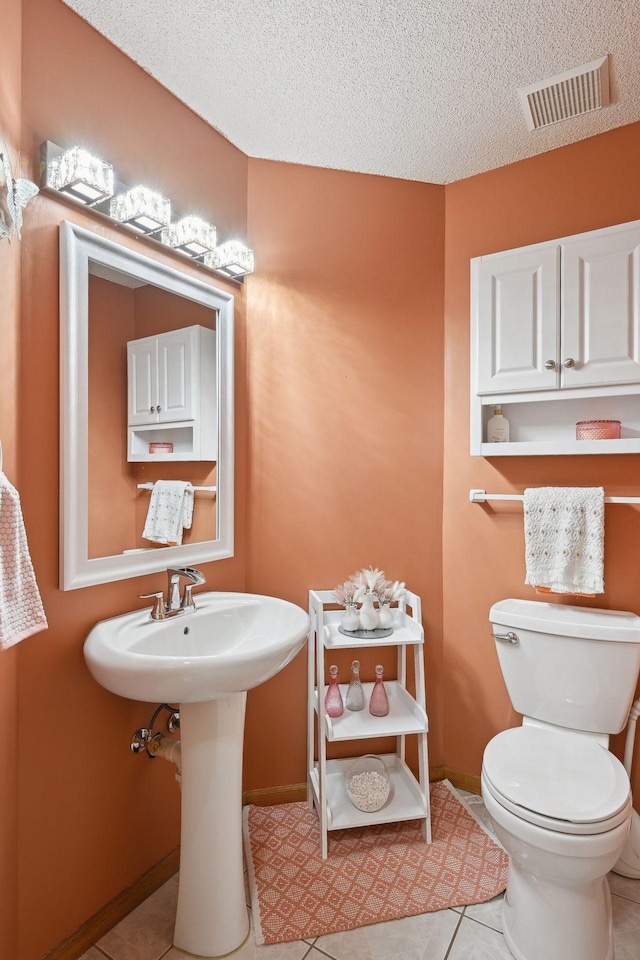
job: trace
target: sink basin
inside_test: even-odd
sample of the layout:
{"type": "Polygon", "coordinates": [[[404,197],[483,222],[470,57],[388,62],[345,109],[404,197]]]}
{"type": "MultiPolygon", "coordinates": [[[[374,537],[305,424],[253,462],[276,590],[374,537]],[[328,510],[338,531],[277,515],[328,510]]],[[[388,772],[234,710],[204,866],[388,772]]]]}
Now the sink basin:
{"type": "Polygon", "coordinates": [[[97,623],[85,639],[84,656],[94,678],[109,691],[130,699],[180,705],[182,810],[179,891],[173,944],[190,955],[218,958],[238,949],[248,935],[249,927],[245,898],[242,849],[242,764],[246,692],[280,671],[305,643],[310,624],[308,614],[294,604],[274,597],[240,593],[204,592],[195,596],[196,612],[161,621],[150,621],[148,607],[97,623]]]}
{"type": "Polygon", "coordinates": [[[90,672],[103,687],[123,697],[150,702],[185,703],[202,702],[249,690],[273,676],[292,659],[304,643],[309,629],[309,618],[301,608],[287,601],[273,597],[241,593],[204,592],[195,595],[196,613],[161,621],[150,621],[149,607],[102,621],[92,628],[85,642],[84,653],[90,672]]]}

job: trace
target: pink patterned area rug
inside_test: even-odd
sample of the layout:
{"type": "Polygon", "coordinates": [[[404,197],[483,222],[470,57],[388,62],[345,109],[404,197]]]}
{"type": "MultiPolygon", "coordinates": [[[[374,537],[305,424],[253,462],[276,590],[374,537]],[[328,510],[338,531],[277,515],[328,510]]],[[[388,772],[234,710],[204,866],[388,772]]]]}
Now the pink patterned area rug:
{"type": "Polygon", "coordinates": [[[370,924],[489,900],[506,888],[508,857],[464,804],[447,780],[431,785],[431,813],[433,842],[427,846],[420,832],[421,821],[408,821],[330,832],[328,860],[321,860],[318,814],[302,802],[263,807],[248,805],[244,810],[244,836],[256,943],[271,944],[339,932],[370,924]]]}

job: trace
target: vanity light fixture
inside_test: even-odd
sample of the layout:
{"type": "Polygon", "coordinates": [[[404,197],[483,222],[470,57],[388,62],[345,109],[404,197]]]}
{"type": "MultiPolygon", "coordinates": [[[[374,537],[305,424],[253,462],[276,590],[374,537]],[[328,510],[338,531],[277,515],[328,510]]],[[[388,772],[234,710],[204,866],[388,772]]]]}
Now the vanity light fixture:
{"type": "Polygon", "coordinates": [[[220,245],[211,253],[205,254],[203,261],[205,265],[228,277],[237,278],[253,272],[254,268],[254,255],[252,250],[238,240],[230,240],[220,245]]]}
{"type": "Polygon", "coordinates": [[[163,227],[168,226],[171,214],[171,201],[141,184],[111,199],[110,208],[110,216],[143,234],[153,233],[163,227]]]}
{"type": "MultiPolygon", "coordinates": [[[[81,202],[94,216],[129,227],[144,243],[161,245],[167,252],[173,251],[181,257],[188,257],[195,264],[214,272],[228,280],[242,283],[244,276],[254,271],[254,255],[252,250],[238,240],[231,240],[217,246],[217,231],[214,225],[195,215],[176,217],[175,222],[171,223],[172,203],[170,199],[141,184],[132,188],[120,180],[111,165],[78,146],[66,150],[51,141],[44,141],[40,150],[41,187],[63,199],[81,202]]],[[[9,229],[4,222],[0,210],[0,238],[9,235],[9,229]]],[[[24,207],[28,197],[21,192],[17,198],[24,207]]],[[[27,181],[14,181],[26,190],[27,181]]]]}
{"type": "Polygon", "coordinates": [[[216,228],[200,218],[195,216],[187,216],[167,227],[161,234],[161,241],[175,249],[179,250],[192,257],[200,257],[207,253],[215,250],[217,239],[216,228]]]}
{"type": "Polygon", "coordinates": [[[109,198],[113,195],[114,178],[112,165],[92,155],[87,151],[75,145],[69,150],[49,160],[46,169],[46,186],[67,194],[84,204],[90,205],[109,198]]]}

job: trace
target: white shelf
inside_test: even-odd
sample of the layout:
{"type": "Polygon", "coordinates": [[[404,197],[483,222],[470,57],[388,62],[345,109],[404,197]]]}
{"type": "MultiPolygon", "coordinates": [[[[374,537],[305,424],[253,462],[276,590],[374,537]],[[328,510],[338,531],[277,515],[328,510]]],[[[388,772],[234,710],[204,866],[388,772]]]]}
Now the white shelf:
{"type": "Polygon", "coordinates": [[[624,438],[613,440],[564,440],[552,441],[548,440],[499,443],[481,443],[481,456],[486,457],[506,456],[569,455],[625,454],[634,453],[640,453],[640,438],[624,438]]]}
{"type": "MultiPolygon", "coordinates": [[[[389,703],[389,714],[385,717],[375,717],[370,714],[368,706],[374,682],[366,682],[362,684],[365,700],[365,706],[363,710],[355,712],[345,708],[341,717],[331,718],[322,710],[326,737],[330,742],[380,737],[399,736],[428,732],[428,719],[425,711],[398,681],[384,681],[389,703]]],[[[344,704],[349,684],[339,684],[344,704]]],[[[319,712],[317,690],[314,696],[315,710],[319,712]]],[[[326,693],[326,686],[323,691],[323,700],[326,693]]]]}
{"type": "MultiPolygon", "coordinates": [[[[326,787],[327,829],[332,830],[368,826],[375,824],[427,818],[429,814],[425,798],[416,779],[404,761],[395,754],[380,755],[386,766],[391,782],[390,796],[384,806],[377,812],[366,812],[358,810],[351,802],[347,793],[345,775],[354,758],[326,761],[326,787]]],[[[316,804],[319,804],[319,771],[317,763],[311,773],[311,781],[315,796],[316,804]]]]}
{"type": "Polygon", "coordinates": [[[214,460],[214,449],[207,449],[207,444],[200,444],[199,427],[192,423],[168,424],[164,423],[132,427],[128,427],[128,462],[166,462],[177,461],[214,460]],[[148,451],[150,442],[170,442],[174,445],[172,453],[152,454],[148,451]]]}
{"type": "Polygon", "coordinates": [[[397,622],[392,635],[385,637],[359,638],[347,636],[339,632],[339,625],[344,611],[330,611],[325,613],[324,645],[326,649],[352,649],[369,647],[394,646],[424,642],[424,632],[422,626],[401,612],[395,609],[394,614],[397,622]]]}

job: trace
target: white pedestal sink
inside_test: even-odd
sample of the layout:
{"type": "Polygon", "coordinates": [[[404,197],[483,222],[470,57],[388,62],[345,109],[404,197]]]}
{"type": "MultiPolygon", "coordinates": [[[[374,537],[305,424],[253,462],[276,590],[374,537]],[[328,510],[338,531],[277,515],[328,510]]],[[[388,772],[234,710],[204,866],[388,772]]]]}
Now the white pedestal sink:
{"type": "Polygon", "coordinates": [[[180,705],[182,769],[182,812],[179,892],[174,944],[186,952],[205,957],[220,957],[238,948],[249,933],[244,893],[242,850],[242,762],[246,691],[262,683],[283,668],[303,646],[309,630],[309,617],[300,607],[278,598],[250,594],[206,592],[196,595],[197,612],[162,621],[150,621],[148,608],[100,622],[93,627],[84,644],[85,659],[93,676],[105,689],[131,699],[180,705]]]}

